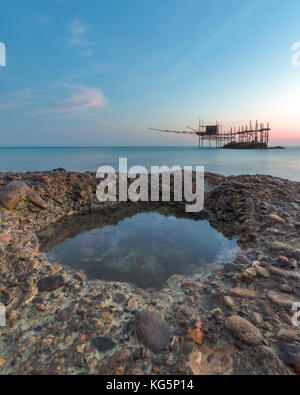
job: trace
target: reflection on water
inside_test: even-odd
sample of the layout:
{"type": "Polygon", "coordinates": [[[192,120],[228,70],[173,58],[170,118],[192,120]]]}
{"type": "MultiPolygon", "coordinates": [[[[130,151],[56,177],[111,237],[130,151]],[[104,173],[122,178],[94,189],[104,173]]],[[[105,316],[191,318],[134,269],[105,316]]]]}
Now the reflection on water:
{"type": "Polygon", "coordinates": [[[197,221],[187,218],[178,218],[174,212],[164,208],[158,211],[135,213],[134,215],[121,218],[115,214],[111,216],[91,215],[70,219],[51,228],[46,229],[40,234],[41,250],[47,253],[49,260],[54,263],[58,263],[77,270],[82,269],[86,272],[89,279],[100,279],[110,281],[130,282],[141,288],[159,288],[172,274],[191,274],[204,269],[207,265],[220,264],[232,260],[239,251],[236,241],[227,239],[220,233],[211,227],[208,221],[197,221]]]}

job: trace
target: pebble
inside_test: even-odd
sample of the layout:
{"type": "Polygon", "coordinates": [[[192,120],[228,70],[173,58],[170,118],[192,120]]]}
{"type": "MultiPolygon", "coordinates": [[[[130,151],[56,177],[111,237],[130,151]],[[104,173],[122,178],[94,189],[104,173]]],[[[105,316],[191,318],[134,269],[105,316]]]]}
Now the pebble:
{"type": "Polygon", "coordinates": [[[235,296],[243,298],[248,298],[253,299],[257,297],[256,291],[245,288],[234,288],[230,290],[230,293],[235,296]]]}
{"type": "Polygon", "coordinates": [[[281,217],[275,214],[270,214],[269,217],[271,219],[278,223],[282,224],[286,224],[286,221],[281,217]]]}
{"type": "Polygon", "coordinates": [[[262,341],[262,337],[261,333],[258,328],[251,323],[245,319],[237,315],[226,318],[225,325],[227,329],[232,335],[243,343],[250,346],[254,346],[259,345],[262,341]]]}
{"type": "Polygon", "coordinates": [[[45,210],[49,207],[48,206],[47,202],[43,199],[36,193],[32,191],[28,193],[28,200],[36,206],[43,210],[45,210]]]}

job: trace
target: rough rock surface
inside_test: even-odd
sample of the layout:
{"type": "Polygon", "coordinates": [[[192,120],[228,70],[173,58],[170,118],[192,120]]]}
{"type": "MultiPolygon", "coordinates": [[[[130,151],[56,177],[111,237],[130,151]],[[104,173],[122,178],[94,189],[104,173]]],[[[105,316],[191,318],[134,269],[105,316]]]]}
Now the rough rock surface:
{"type": "MultiPolygon", "coordinates": [[[[62,231],[68,218],[75,218],[79,228],[84,228],[84,213],[97,213],[103,217],[113,215],[124,209],[136,212],[159,207],[160,203],[152,204],[123,202],[99,203],[96,196],[97,180],[93,172],[79,173],[56,169],[48,172],[18,173],[0,173],[0,302],[6,306],[6,327],[0,327],[0,374],[183,374],[250,374],[257,375],[300,374],[300,346],[299,327],[294,326],[293,302],[300,301],[299,273],[300,269],[300,184],[270,176],[248,175],[227,177],[209,173],[205,175],[205,207],[203,212],[190,215],[195,220],[207,219],[212,226],[227,237],[237,238],[242,252],[230,261],[224,257],[224,265],[198,271],[191,276],[174,275],[158,290],[143,290],[126,283],[87,280],[85,274],[50,263],[45,254],[40,252],[40,239],[44,229],[50,226],[62,231]],[[140,337],[137,336],[136,323],[146,310],[148,316],[140,321],[140,337]],[[152,332],[144,325],[146,321],[154,326],[152,332]]],[[[170,202],[169,204],[185,216],[184,203],[170,202]]]]}
{"type": "Polygon", "coordinates": [[[158,314],[150,311],[144,311],[137,314],[136,319],[136,329],[137,335],[140,341],[151,350],[156,353],[160,353],[167,348],[170,338],[171,334],[170,330],[167,324],[163,321],[161,319],[158,314]]]}
{"type": "Polygon", "coordinates": [[[250,346],[255,346],[261,343],[262,339],[262,336],[259,330],[250,322],[239,316],[235,315],[227,318],[225,322],[225,326],[232,335],[237,338],[244,343],[250,346]]]}

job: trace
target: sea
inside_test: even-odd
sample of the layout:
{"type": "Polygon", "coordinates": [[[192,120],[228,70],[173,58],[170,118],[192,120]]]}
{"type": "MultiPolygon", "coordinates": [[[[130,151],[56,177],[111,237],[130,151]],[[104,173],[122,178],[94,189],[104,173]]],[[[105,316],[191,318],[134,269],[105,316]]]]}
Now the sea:
{"type": "Polygon", "coordinates": [[[227,176],[245,174],[265,174],[300,182],[300,147],[288,147],[284,150],[226,150],[213,148],[181,147],[149,147],[16,147],[0,148],[0,172],[26,172],[51,170],[57,168],[63,168],[69,171],[96,171],[102,165],[113,166],[118,172],[119,166],[119,158],[127,158],[129,167],[137,165],[146,167],[150,173],[152,166],[191,166],[204,166],[205,171],[219,173],[227,176]]]}

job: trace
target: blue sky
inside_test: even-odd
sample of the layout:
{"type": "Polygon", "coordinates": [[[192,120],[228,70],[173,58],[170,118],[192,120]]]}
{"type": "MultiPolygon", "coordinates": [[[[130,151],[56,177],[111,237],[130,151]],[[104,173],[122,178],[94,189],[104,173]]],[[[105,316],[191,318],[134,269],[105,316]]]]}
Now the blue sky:
{"type": "Polygon", "coordinates": [[[194,137],[157,134],[147,131],[148,127],[184,129],[187,124],[195,125],[199,117],[209,122],[221,121],[225,126],[244,124],[251,120],[270,121],[273,129],[274,142],[300,145],[300,68],[292,64],[292,45],[300,40],[300,0],[209,0],[90,0],[85,2],[78,0],[2,0],[0,19],[0,42],[5,43],[7,50],[7,67],[0,67],[0,127],[1,145],[170,145],[195,144],[194,137]]]}

